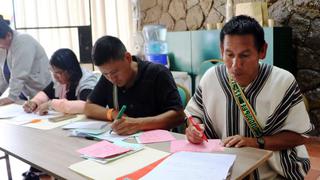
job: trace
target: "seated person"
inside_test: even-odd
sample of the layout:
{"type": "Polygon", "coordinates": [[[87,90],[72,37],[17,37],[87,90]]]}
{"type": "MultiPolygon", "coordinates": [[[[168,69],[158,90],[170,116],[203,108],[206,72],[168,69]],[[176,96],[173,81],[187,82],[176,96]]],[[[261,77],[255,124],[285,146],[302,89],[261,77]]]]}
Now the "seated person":
{"type": "MultiPolygon", "coordinates": [[[[250,17],[241,15],[233,18],[223,27],[220,33],[220,48],[222,57],[225,64],[212,67],[205,74],[202,78],[198,87],[194,95],[186,107],[186,111],[191,114],[198,123],[202,123],[204,134],[209,138],[214,138],[223,139],[223,145],[226,147],[251,147],[265,149],[273,151],[273,156],[264,164],[254,172],[254,179],[303,179],[310,168],[310,162],[308,158],[308,154],[304,145],[306,139],[301,135],[313,129],[297,83],[293,75],[287,71],[274,66],[262,63],[260,65],[259,60],[265,58],[267,50],[267,45],[264,39],[264,31],[257,21],[250,17]]],[[[186,132],[188,140],[193,143],[203,143],[202,132],[198,131],[190,122],[186,132]]]]}
{"type": "Polygon", "coordinates": [[[3,18],[0,14],[0,85],[0,97],[9,87],[9,95],[6,97],[0,98],[0,106],[13,103],[22,100],[26,100],[28,96],[34,96],[38,92],[44,88],[52,81],[49,70],[49,61],[44,49],[33,37],[28,34],[22,33],[11,29],[9,25],[9,21],[3,19],[3,18]]]}
{"type": "Polygon", "coordinates": [[[178,91],[172,75],[168,68],[162,65],[140,60],[136,57],[131,55],[126,49],[122,42],[117,38],[110,36],[104,36],[97,40],[93,49],[93,60],[95,64],[100,70],[102,75],[96,86],[89,97],[85,107],[85,114],[89,117],[102,120],[113,121],[117,115],[118,111],[123,105],[127,106],[125,113],[126,117],[113,123],[112,128],[115,132],[122,135],[135,133],[139,131],[155,129],[170,129],[182,123],[184,115],[182,105],[178,91]]]}
{"type": "Polygon", "coordinates": [[[38,93],[31,100],[26,102],[23,107],[26,112],[37,112],[41,115],[45,114],[51,108],[56,111],[70,114],[83,113],[85,102],[88,96],[96,84],[97,78],[93,73],[86,70],[80,67],[79,61],[73,51],[69,49],[58,49],[52,56],[50,60],[51,69],[54,79],[47,87],[38,93]]]}

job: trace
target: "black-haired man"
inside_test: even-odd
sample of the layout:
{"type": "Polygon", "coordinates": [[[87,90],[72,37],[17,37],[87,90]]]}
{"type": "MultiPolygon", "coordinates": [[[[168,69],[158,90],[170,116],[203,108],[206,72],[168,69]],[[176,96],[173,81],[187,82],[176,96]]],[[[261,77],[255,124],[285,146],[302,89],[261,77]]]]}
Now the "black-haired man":
{"type": "MultiPolygon", "coordinates": [[[[293,75],[282,69],[258,62],[266,57],[267,45],[264,39],[264,33],[262,28],[257,21],[250,17],[241,15],[233,18],[222,29],[220,35],[220,47],[223,60],[225,64],[214,67],[208,70],[202,78],[194,96],[189,102],[185,109],[201,123],[205,124],[203,130],[207,137],[223,139],[223,145],[227,147],[252,147],[266,149],[274,151],[273,155],[268,162],[262,166],[254,174],[255,179],[303,179],[310,168],[310,163],[307,152],[304,145],[305,139],[301,134],[311,131],[312,127],[298,85],[293,75]]],[[[201,132],[197,131],[191,123],[186,130],[186,134],[189,141],[193,143],[202,143],[201,132]]]]}
{"type": "Polygon", "coordinates": [[[142,130],[161,129],[169,129],[174,127],[183,122],[183,109],[178,91],[171,72],[164,66],[146,61],[142,61],[128,52],[123,44],[118,38],[110,36],[103,36],[95,44],[93,50],[93,61],[98,67],[102,74],[100,79],[93,91],[89,97],[85,107],[85,114],[90,117],[97,119],[114,121],[120,107],[126,104],[127,108],[125,112],[126,117],[119,121],[115,121],[112,125],[112,129],[119,134],[132,134],[142,130]]]}

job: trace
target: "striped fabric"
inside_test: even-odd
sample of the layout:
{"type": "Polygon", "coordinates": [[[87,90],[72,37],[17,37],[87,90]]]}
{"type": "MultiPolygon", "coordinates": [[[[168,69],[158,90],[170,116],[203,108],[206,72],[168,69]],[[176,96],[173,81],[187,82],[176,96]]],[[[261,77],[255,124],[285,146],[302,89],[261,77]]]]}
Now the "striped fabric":
{"type": "MultiPolygon", "coordinates": [[[[259,73],[255,80],[244,89],[244,93],[252,106],[256,113],[264,135],[272,135],[284,130],[288,130],[300,133],[306,133],[312,129],[308,115],[302,100],[302,96],[297,83],[292,74],[282,69],[262,63],[259,68],[259,73]]],[[[203,77],[194,95],[189,102],[186,109],[192,115],[202,121],[205,126],[205,134],[210,138],[223,138],[239,134],[248,137],[254,137],[250,130],[237,106],[228,83],[228,77],[225,65],[219,65],[208,70],[203,77]]],[[[270,179],[282,177],[288,179],[303,179],[310,167],[310,163],[307,152],[304,146],[299,146],[292,149],[274,152],[270,160],[254,173],[255,179],[270,179]]]]}

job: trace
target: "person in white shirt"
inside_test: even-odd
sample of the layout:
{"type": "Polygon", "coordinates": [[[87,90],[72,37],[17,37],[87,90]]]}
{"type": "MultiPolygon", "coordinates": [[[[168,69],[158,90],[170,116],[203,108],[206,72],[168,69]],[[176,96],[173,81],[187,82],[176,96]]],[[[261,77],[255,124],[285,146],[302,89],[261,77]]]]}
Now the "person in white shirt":
{"type": "Polygon", "coordinates": [[[51,76],[49,70],[49,62],[46,54],[42,46],[31,36],[27,34],[21,33],[11,29],[7,21],[0,18],[0,88],[0,96],[5,92],[7,88],[11,88],[10,89],[8,97],[0,98],[0,105],[4,105],[16,102],[18,100],[26,100],[28,96],[32,97],[38,92],[47,86],[51,81],[51,76]]]}
{"type": "Polygon", "coordinates": [[[304,145],[307,139],[301,135],[309,132],[313,128],[310,122],[300,90],[294,76],[286,70],[270,65],[258,62],[266,57],[267,45],[264,39],[264,33],[262,28],[257,21],[250,17],[241,15],[233,18],[222,28],[220,35],[220,47],[224,64],[212,67],[205,74],[202,78],[198,87],[194,95],[187,105],[186,110],[191,115],[200,123],[204,125],[203,132],[199,131],[190,123],[186,131],[187,139],[193,143],[203,143],[202,132],[210,139],[222,139],[224,147],[251,147],[265,149],[273,151],[273,156],[264,164],[254,172],[254,179],[303,179],[310,168],[310,162],[308,158],[308,154],[304,145]]]}

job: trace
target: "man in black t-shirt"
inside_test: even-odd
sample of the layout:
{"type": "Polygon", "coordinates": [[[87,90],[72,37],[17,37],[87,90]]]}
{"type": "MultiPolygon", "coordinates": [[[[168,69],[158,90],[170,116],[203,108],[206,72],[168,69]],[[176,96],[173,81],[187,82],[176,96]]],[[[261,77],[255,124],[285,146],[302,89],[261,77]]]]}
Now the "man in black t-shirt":
{"type": "Polygon", "coordinates": [[[177,88],[171,73],[167,68],[162,65],[153,63],[146,61],[142,61],[129,53],[121,41],[117,38],[110,36],[104,36],[95,43],[93,50],[93,60],[95,64],[99,69],[103,75],[89,97],[85,107],[85,114],[89,117],[97,119],[113,121],[117,115],[119,110],[123,105],[127,106],[124,117],[120,120],[113,122],[112,129],[119,134],[132,134],[139,131],[155,129],[170,129],[182,123],[184,117],[183,108],[177,88]]]}

